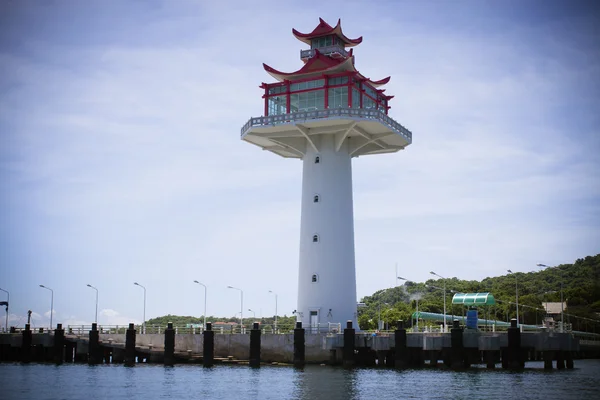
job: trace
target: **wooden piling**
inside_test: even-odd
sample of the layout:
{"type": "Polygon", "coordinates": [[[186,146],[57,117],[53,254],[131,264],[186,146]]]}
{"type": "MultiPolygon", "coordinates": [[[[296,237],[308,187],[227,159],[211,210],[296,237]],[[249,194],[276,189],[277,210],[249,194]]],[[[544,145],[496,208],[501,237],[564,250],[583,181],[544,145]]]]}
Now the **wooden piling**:
{"type": "Polygon", "coordinates": [[[465,361],[466,357],[463,342],[463,330],[460,326],[459,320],[455,319],[452,326],[451,331],[451,340],[450,361],[452,369],[460,369],[465,367],[465,361]]]}
{"type": "Polygon", "coordinates": [[[126,339],[124,359],[124,364],[127,366],[131,366],[135,365],[136,359],[136,353],[135,349],[136,343],[136,331],[133,323],[130,323],[128,328],[126,332],[126,339]]]}
{"type": "Polygon", "coordinates": [[[63,328],[62,329],[62,324],[57,324],[57,327],[54,332],[54,340],[53,359],[56,364],[62,364],[64,359],[65,345],[65,332],[63,328]]]}
{"type": "Polygon", "coordinates": [[[254,322],[252,328],[250,332],[250,350],[249,365],[252,367],[260,367],[261,343],[261,331],[258,322],[254,322]]]}
{"type": "Polygon", "coordinates": [[[294,330],[294,342],[293,363],[295,367],[303,367],[305,363],[305,331],[302,327],[302,322],[298,321],[294,330]]]}
{"type": "Polygon", "coordinates": [[[407,336],[406,329],[404,329],[404,324],[402,320],[397,321],[397,325],[396,329],[394,333],[395,350],[394,361],[394,367],[398,369],[403,369],[407,367],[408,363],[407,340],[407,336]]]}
{"type": "Polygon", "coordinates": [[[68,363],[72,363],[74,360],[74,358],[75,344],[69,341],[65,341],[65,343],[64,362],[68,363]]]}
{"type": "Polygon", "coordinates": [[[486,350],[482,353],[484,353],[484,361],[486,364],[486,368],[489,369],[495,369],[495,366],[496,352],[492,350],[486,350]]]}
{"type": "Polygon", "coordinates": [[[566,367],[568,369],[572,369],[574,368],[573,353],[572,351],[565,351],[565,355],[566,367]]]}
{"type": "Polygon", "coordinates": [[[545,370],[552,370],[553,368],[553,364],[554,352],[549,350],[545,350],[543,353],[544,367],[545,370]]]}
{"type": "Polygon", "coordinates": [[[211,367],[214,363],[214,336],[215,332],[212,329],[212,323],[206,323],[206,328],[203,333],[203,367],[211,367]]]}
{"type": "Polygon", "coordinates": [[[521,349],[521,341],[520,330],[517,324],[517,319],[511,319],[511,327],[509,327],[507,332],[508,338],[508,350],[506,353],[508,357],[508,368],[515,370],[519,369],[524,368],[524,362],[522,358],[521,349]]]}
{"type": "Polygon", "coordinates": [[[174,356],[175,340],[175,331],[173,328],[173,323],[169,321],[167,327],[164,332],[164,366],[173,366],[175,362],[174,356]]]}
{"type": "Polygon", "coordinates": [[[355,362],[354,358],[355,348],[355,329],[352,328],[352,321],[348,319],[346,327],[343,334],[344,336],[343,353],[342,351],[343,359],[343,367],[350,368],[354,366],[355,362]]]}
{"type": "Polygon", "coordinates": [[[564,369],[565,367],[565,357],[564,352],[563,350],[559,350],[557,351],[556,352],[556,368],[559,369],[564,369]]]}
{"type": "Polygon", "coordinates": [[[31,360],[31,355],[32,351],[31,347],[32,343],[32,332],[29,324],[25,324],[25,328],[22,332],[21,358],[22,363],[29,363],[31,360]]]}
{"type": "Polygon", "coordinates": [[[99,364],[102,362],[102,351],[99,342],[99,332],[97,327],[97,323],[92,323],[92,328],[89,332],[88,353],[88,362],[90,365],[99,364]]]}

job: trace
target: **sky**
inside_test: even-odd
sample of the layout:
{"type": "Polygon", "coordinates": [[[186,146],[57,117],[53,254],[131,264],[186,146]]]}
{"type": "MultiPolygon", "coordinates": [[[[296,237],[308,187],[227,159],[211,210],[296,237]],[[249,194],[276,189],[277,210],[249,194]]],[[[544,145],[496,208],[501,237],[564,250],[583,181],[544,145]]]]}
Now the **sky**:
{"type": "Polygon", "coordinates": [[[194,279],[207,285],[207,315],[234,316],[240,309],[240,292],[226,288],[230,285],[244,290],[244,316],[274,316],[276,292],[278,315],[290,315],[296,307],[300,220],[301,162],[276,156],[240,140],[240,129],[250,117],[263,115],[261,83],[274,81],[262,68],[262,62],[289,73],[301,67],[299,51],[308,47],[291,36],[291,28],[310,33],[321,17],[333,25],[341,18],[345,34],[364,39],[354,51],[358,71],[375,80],[391,75],[386,94],[394,94],[389,115],[413,132],[413,143],[400,153],[361,157],[353,160],[357,299],[396,284],[396,274],[419,283],[433,277],[428,272],[468,280],[536,270],[536,263],[557,265],[600,252],[600,7],[592,1],[302,1],[220,1],[158,0],[56,1],[0,0],[0,288],[10,291],[10,325],[23,326],[31,309],[33,327],[49,326],[51,293],[38,285],[53,289],[53,324],[90,324],[95,319],[95,293],[87,284],[98,288],[101,326],[143,321],[143,291],[134,281],[146,287],[146,318],[169,314],[202,316],[205,290],[194,279]]]}

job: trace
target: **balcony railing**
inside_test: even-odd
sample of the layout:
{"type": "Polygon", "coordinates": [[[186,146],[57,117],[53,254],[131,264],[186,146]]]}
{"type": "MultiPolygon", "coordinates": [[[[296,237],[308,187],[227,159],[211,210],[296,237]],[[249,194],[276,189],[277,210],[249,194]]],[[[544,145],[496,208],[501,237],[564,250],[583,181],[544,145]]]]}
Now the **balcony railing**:
{"type": "Polygon", "coordinates": [[[335,109],[330,109],[311,111],[300,112],[259,117],[252,117],[241,129],[241,137],[251,128],[255,126],[264,126],[280,124],[296,121],[303,121],[313,119],[343,117],[373,119],[387,126],[405,138],[409,144],[412,143],[412,133],[400,124],[388,116],[376,110],[371,109],[351,108],[339,108],[335,109]]]}
{"type": "MultiPolygon", "coordinates": [[[[318,49],[320,53],[326,55],[330,55],[336,53],[341,55],[344,57],[348,57],[348,53],[342,46],[336,45],[330,45],[332,46],[327,46],[319,48],[318,49]]],[[[307,50],[301,50],[301,59],[305,59],[314,57],[315,53],[315,49],[309,49],[307,50]]]]}

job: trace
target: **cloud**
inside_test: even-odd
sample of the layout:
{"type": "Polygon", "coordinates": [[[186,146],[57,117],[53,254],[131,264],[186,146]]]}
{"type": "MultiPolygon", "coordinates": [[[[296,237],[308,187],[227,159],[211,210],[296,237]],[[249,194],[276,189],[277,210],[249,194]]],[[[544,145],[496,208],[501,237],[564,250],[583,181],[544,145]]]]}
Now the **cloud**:
{"type": "Polygon", "coordinates": [[[102,309],[99,314],[101,318],[99,318],[99,323],[104,326],[109,325],[115,325],[122,326],[127,325],[130,323],[139,324],[143,322],[139,320],[122,315],[118,311],[111,309],[102,309]]]}
{"type": "MultiPolygon", "coordinates": [[[[413,131],[414,143],[398,154],[355,159],[353,163],[356,252],[359,296],[371,294],[394,280],[394,263],[410,280],[424,280],[429,270],[470,279],[499,274],[508,267],[526,269],[538,262],[569,262],[598,250],[600,175],[597,105],[600,91],[600,59],[592,55],[589,17],[568,14],[555,18],[509,16],[501,9],[450,6],[432,14],[430,5],[373,4],[365,14],[341,1],[295,9],[280,3],[176,2],[122,5],[28,8],[6,20],[6,33],[15,43],[0,50],[0,166],[2,218],[9,222],[0,228],[0,247],[12,265],[24,265],[11,281],[15,287],[25,287],[25,276],[47,273],[71,277],[57,293],[72,293],[79,280],[100,287],[100,324],[139,322],[138,297],[124,285],[140,279],[148,286],[148,316],[198,312],[196,293],[180,282],[197,278],[210,284],[209,314],[231,315],[238,309],[237,298],[221,288],[243,282],[247,303],[267,308],[266,290],[279,289],[280,309],[295,309],[300,214],[301,162],[280,158],[240,141],[240,128],[249,118],[263,113],[261,81],[271,81],[260,63],[291,71],[302,65],[297,51],[305,46],[290,36],[289,14],[293,11],[295,28],[308,31],[316,25],[315,6],[328,21],[341,17],[349,36],[365,34],[364,43],[355,49],[357,69],[376,80],[392,74],[386,93],[394,95],[390,115],[413,131]],[[365,26],[370,13],[377,16],[378,24],[365,26]],[[135,14],[140,23],[132,26],[127,16],[135,14]]],[[[93,300],[60,305],[58,295],[54,320],[88,324],[93,300]]],[[[36,317],[36,324],[47,323],[48,314],[36,317]]]]}

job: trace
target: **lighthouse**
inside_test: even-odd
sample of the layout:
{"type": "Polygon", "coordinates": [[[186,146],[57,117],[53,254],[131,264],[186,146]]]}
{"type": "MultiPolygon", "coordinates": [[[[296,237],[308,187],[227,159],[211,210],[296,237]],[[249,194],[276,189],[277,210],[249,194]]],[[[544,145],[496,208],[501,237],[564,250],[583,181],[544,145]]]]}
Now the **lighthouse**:
{"type": "Polygon", "coordinates": [[[352,157],[393,153],[403,149],[412,142],[412,133],[389,116],[391,95],[386,94],[383,87],[391,77],[375,80],[368,78],[357,69],[353,52],[355,46],[362,42],[362,37],[351,39],[343,33],[340,19],[334,27],[319,18],[319,25],[308,34],[292,29],[293,36],[305,45],[305,49],[300,50],[301,68],[294,72],[282,72],[263,63],[265,70],[276,82],[263,84],[264,116],[251,118],[241,129],[241,139],[282,157],[302,160],[301,218],[296,319],[314,332],[345,325],[348,320],[358,327],[357,312],[352,183],[352,157]]]}

